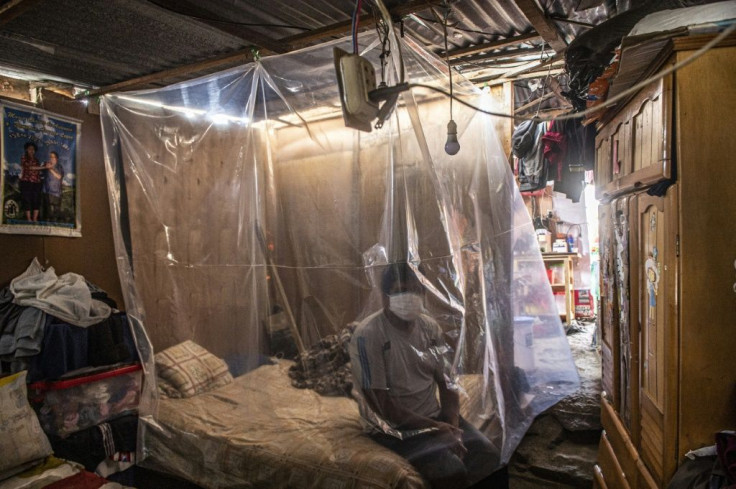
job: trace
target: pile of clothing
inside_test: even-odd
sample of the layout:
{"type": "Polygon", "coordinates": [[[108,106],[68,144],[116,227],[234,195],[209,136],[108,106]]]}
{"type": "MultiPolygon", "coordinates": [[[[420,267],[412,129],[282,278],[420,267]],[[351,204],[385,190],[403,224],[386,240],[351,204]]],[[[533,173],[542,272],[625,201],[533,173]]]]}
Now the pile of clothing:
{"type": "MultiPolygon", "coordinates": [[[[81,275],[70,273],[57,277],[53,268],[43,269],[37,259],[35,259],[24,273],[12,280],[10,286],[0,290],[0,372],[5,373],[15,373],[28,369],[33,358],[42,351],[44,344],[44,336],[51,323],[64,323],[82,330],[106,322],[111,316],[114,303],[105,293],[96,287],[87,283],[81,275]]],[[[123,346],[119,345],[118,357],[123,356],[123,346]]],[[[56,372],[57,378],[63,376],[67,371],[56,372]]],[[[60,349],[59,343],[52,343],[53,349],[60,349]]],[[[108,342],[108,340],[97,337],[94,341],[108,342]]],[[[99,327],[100,334],[108,329],[99,327]]],[[[121,359],[117,358],[110,363],[115,363],[121,359]]],[[[29,381],[37,380],[30,377],[29,381]]]]}
{"type": "Polygon", "coordinates": [[[345,396],[350,397],[352,386],[352,376],[348,346],[355,327],[354,323],[343,329],[340,333],[322,338],[319,343],[309,350],[299,355],[295,364],[291,366],[289,370],[292,386],[302,389],[312,389],[321,395],[328,396],[345,396]]]}
{"type": "Polygon", "coordinates": [[[57,276],[52,266],[44,270],[35,258],[25,272],[11,281],[10,285],[0,291],[0,377],[22,375],[24,388],[22,395],[39,427],[32,437],[39,439],[49,437],[56,453],[81,462],[90,470],[95,470],[100,463],[109,474],[123,469],[131,465],[135,449],[138,418],[136,413],[141,393],[142,375],[139,357],[128,317],[106,293],[77,274],[69,273],[57,276]]]}

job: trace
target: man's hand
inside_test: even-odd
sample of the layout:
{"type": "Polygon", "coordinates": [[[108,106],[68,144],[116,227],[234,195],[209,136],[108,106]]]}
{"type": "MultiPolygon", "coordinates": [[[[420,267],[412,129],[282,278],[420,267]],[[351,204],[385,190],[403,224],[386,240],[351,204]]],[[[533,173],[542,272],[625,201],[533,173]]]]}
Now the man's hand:
{"type": "Polygon", "coordinates": [[[463,432],[460,428],[444,422],[439,421],[435,424],[439,431],[440,440],[460,458],[464,458],[468,451],[462,442],[462,436],[463,432]]]}

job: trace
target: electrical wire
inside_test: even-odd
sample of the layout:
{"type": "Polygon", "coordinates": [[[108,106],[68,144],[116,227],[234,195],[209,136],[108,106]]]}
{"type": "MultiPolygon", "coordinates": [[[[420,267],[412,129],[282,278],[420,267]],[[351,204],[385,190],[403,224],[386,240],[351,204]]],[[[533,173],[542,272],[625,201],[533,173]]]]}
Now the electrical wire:
{"type": "Polygon", "coordinates": [[[507,114],[482,109],[467,102],[441,88],[429,85],[416,83],[410,83],[395,87],[390,87],[401,91],[413,88],[425,88],[451,97],[459,103],[479,112],[496,117],[524,120],[532,120],[538,122],[545,122],[555,120],[559,121],[583,118],[613,105],[650,84],[692,63],[736,30],[735,22],[687,58],[660,72],[638,83],[617,95],[596,106],[587,109],[581,112],[559,116],[542,118],[507,114]]]}
{"type": "MultiPolygon", "coordinates": [[[[448,25],[447,22],[449,17],[450,9],[449,5],[443,2],[445,10],[442,24],[444,36],[444,43],[449,82],[450,94],[450,120],[453,121],[453,101],[454,97],[453,88],[453,79],[452,66],[450,62],[448,43],[448,33],[447,29],[448,25]]],[[[438,17],[438,16],[433,7],[431,10],[434,15],[438,17]]]]}
{"type": "MultiPolygon", "coordinates": [[[[551,74],[552,64],[554,64],[550,62],[548,72],[543,82],[542,87],[542,95],[540,96],[534,118],[538,118],[539,114],[542,104],[545,100],[543,97],[545,93],[546,87],[547,89],[547,84],[551,74]]],[[[540,63],[544,64],[545,47],[543,43],[540,55],[540,63]]]]}
{"type": "MultiPolygon", "coordinates": [[[[382,0],[374,0],[374,2],[381,14],[384,19],[384,21],[391,31],[396,36],[395,32],[393,32],[393,26],[391,16],[385,5],[382,0]]],[[[405,70],[401,45],[397,38],[396,44],[399,58],[399,83],[403,85],[405,78],[405,70]]]]}
{"type": "Polygon", "coordinates": [[[385,22],[376,9],[372,9],[374,17],[377,34],[381,43],[381,53],[379,56],[381,71],[381,87],[386,86],[385,73],[391,46],[390,43],[390,26],[385,25],[385,22]]]}
{"type": "Polygon", "coordinates": [[[359,50],[358,41],[358,30],[360,19],[360,13],[362,9],[362,0],[356,0],[355,7],[353,11],[352,18],[352,25],[351,29],[353,44],[353,50],[354,54],[358,54],[359,50]]]}

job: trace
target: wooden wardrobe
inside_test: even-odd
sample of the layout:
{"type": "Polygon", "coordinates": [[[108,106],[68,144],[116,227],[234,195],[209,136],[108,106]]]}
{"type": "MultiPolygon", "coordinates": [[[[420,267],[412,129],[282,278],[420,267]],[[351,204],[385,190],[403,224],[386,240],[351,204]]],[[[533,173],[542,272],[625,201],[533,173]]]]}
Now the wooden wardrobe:
{"type": "MultiPolygon", "coordinates": [[[[736,428],[736,160],[736,39],[733,35],[689,65],[643,89],[599,128],[596,144],[596,187],[600,205],[601,299],[600,319],[603,391],[602,408],[603,432],[594,476],[595,487],[616,489],[665,488],[688,451],[715,443],[716,431],[736,428]],[[661,182],[674,178],[674,183],[663,192],[661,182]]],[[[661,70],[690,56],[713,36],[690,36],[670,41],[671,54],[661,70]]]]}

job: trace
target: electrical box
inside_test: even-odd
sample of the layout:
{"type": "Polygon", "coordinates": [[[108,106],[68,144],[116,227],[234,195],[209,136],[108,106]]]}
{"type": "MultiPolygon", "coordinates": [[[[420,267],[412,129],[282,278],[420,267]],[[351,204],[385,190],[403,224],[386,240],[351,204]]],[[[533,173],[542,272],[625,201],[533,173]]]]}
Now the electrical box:
{"type": "Polygon", "coordinates": [[[369,93],[376,89],[376,79],[374,66],[367,60],[356,54],[350,54],[338,48],[334,48],[333,52],[343,115],[346,126],[368,132],[372,131],[372,122],[378,116],[379,104],[370,100],[369,93]]]}

